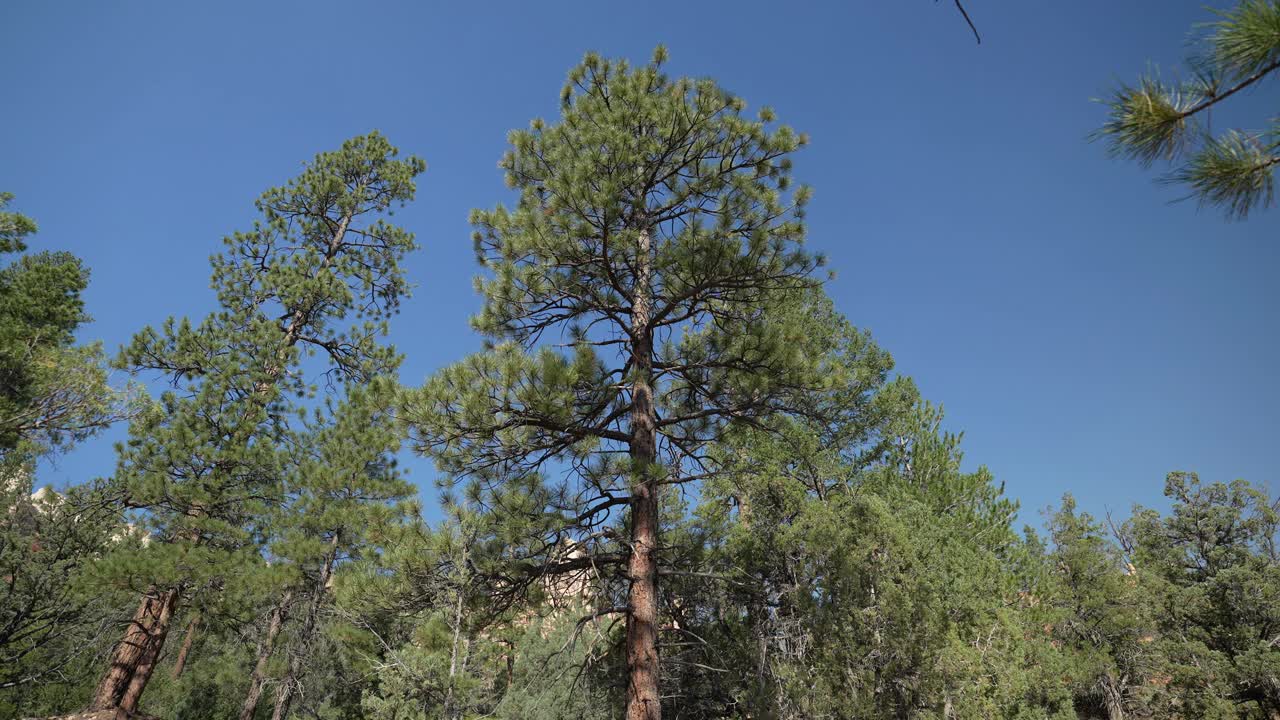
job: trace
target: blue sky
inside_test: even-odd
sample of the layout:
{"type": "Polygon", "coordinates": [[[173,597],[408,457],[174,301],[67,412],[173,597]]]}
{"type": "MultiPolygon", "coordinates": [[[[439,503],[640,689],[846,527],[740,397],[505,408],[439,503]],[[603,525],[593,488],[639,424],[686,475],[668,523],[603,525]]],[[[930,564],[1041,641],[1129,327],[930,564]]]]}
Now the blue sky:
{"type": "MultiPolygon", "coordinates": [[[[1211,18],[1198,1],[967,2],[984,38],[979,47],[949,2],[867,1],[793,4],[752,2],[344,3],[9,2],[0,13],[0,59],[7,99],[0,134],[0,187],[42,225],[34,246],[77,252],[94,271],[86,302],[96,321],[82,334],[116,348],[141,327],[174,315],[202,316],[212,308],[207,259],[224,235],[250,225],[256,195],[288,178],[312,155],[375,127],[429,163],[416,202],[396,216],[425,246],[407,268],[418,289],[394,324],[393,341],[408,355],[403,377],[410,383],[478,348],[466,320],[478,307],[467,213],[507,197],[497,165],[509,129],[555,114],[564,73],[588,50],[644,61],[658,42],[669,46],[672,73],[713,77],[755,106],[766,104],[813,141],[796,159],[796,177],[817,189],[809,216],[811,247],[826,252],[839,275],[829,288],[841,310],[876,336],[930,399],[946,406],[949,428],[966,431],[967,465],[986,464],[1023,504],[1025,520],[1069,490],[1091,511],[1159,502],[1165,472],[1194,469],[1208,479],[1280,480],[1280,322],[1280,210],[1232,224],[1190,203],[1169,204],[1179,194],[1085,140],[1105,114],[1091,99],[1153,63],[1170,70],[1181,59],[1191,24],[1211,18]]],[[[42,470],[41,482],[61,484],[109,474],[120,429],[86,444],[42,470]]],[[[1278,110],[1275,82],[1240,99],[1214,126],[1260,124],[1278,110]]],[[[430,490],[430,464],[414,460],[411,476],[430,490]]]]}

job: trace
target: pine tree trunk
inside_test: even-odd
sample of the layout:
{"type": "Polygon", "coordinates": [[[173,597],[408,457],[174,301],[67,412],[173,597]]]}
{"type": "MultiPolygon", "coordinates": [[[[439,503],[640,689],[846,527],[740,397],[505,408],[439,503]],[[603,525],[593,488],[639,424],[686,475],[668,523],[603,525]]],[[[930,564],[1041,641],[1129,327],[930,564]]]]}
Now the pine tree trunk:
{"type": "Polygon", "coordinates": [[[130,715],[136,711],[143,691],[153,671],[168,633],[173,611],[176,607],[179,594],[177,589],[162,590],[153,587],[144,596],[122,640],[113,651],[110,667],[100,684],[90,707],[91,711],[116,710],[130,715]]]}
{"type": "Polygon", "coordinates": [[[309,654],[309,647],[317,625],[320,611],[331,579],[338,552],[339,532],[334,532],[316,584],[313,588],[306,614],[296,640],[296,644],[289,656],[287,672],[278,689],[272,720],[284,720],[288,713],[305,662],[309,654]]]}
{"type": "MultiPolygon", "coordinates": [[[[119,709],[131,714],[135,711],[137,701],[149,680],[168,632],[171,614],[176,608],[179,593],[175,590],[158,594],[154,589],[145,595],[133,622],[113,654],[110,667],[100,684],[89,710],[93,711],[119,709]],[[140,618],[147,622],[145,627],[139,623],[140,618]]],[[[289,322],[274,359],[263,368],[264,377],[255,383],[251,397],[252,403],[245,408],[245,417],[254,409],[269,401],[271,389],[285,371],[284,362],[290,349],[298,343],[300,334],[307,321],[307,311],[296,307],[289,316],[289,322]]],[[[355,216],[349,211],[341,217],[327,246],[316,277],[330,267],[355,216]]]]}
{"type": "Polygon", "coordinates": [[[257,659],[251,677],[251,683],[240,713],[240,720],[253,720],[266,678],[267,667],[273,652],[275,642],[284,625],[292,599],[292,591],[286,591],[278,602],[271,610],[265,635],[260,639],[257,649],[257,659]]]}
{"type": "Polygon", "coordinates": [[[650,289],[652,269],[651,239],[647,229],[641,231],[638,243],[636,279],[632,300],[631,327],[633,384],[632,389],[630,456],[633,467],[631,495],[632,546],[628,565],[629,589],[626,634],[626,653],[628,677],[626,720],[661,720],[659,684],[657,564],[656,556],[658,525],[657,479],[655,475],[657,418],[652,385],[653,363],[653,336],[651,324],[650,289]]]}
{"type": "Polygon", "coordinates": [[[195,636],[198,630],[200,619],[199,613],[194,613],[188,625],[181,648],[177,657],[171,673],[172,679],[178,679],[183,673],[193,646],[195,636]]]}
{"type": "Polygon", "coordinates": [[[513,687],[514,681],[515,646],[513,642],[507,641],[500,641],[507,647],[504,657],[506,668],[506,684],[505,688],[508,692],[513,687]]]}
{"type": "MultiPolygon", "coordinates": [[[[464,594],[463,588],[459,588],[455,605],[453,629],[448,679],[448,683],[443,706],[443,715],[446,720],[455,720],[460,716],[460,712],[454,707],[454,699],[456,684],[456,679],[459,668],[460,643],[462,632],[462,622],[464,594]]],[[[464,555],[464,568],[466,555],[464,555]]]]}

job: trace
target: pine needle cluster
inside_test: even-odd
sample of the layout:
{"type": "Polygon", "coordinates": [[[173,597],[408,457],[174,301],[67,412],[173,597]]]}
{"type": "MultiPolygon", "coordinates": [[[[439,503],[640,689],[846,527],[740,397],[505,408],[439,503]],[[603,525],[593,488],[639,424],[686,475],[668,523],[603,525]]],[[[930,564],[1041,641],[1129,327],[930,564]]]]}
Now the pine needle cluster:
{"type": "Polygon", "coordinates": [[[1214,135],[1207,122],[1213,108],[1237,93],[1261,86],[1280,69],[1280,0],[1243,0],[1233,9],[1219,13],[1219,20],[1203,26],[1205,31],[1198,39],[1199,52],[1187,60],[1192,72],[1190,81],[1169,82],[1152,71],[1132,84],[1122,84],[1102,101],[1108,108],[1108,119],[1092,136],[1105,142],[1111,155],[1138,162],[1144,169],[1162,161],[1173,166],[1161,181],[1187,188],[1200,205],[1221,208],[1229,219],[1244,219],[1256,210],[1271,207],[1275,201],[1275,171],[1280,162],[1280,118],[1271,118],[1268,128],[1252,131],[1229,129],[1214,135]]]}

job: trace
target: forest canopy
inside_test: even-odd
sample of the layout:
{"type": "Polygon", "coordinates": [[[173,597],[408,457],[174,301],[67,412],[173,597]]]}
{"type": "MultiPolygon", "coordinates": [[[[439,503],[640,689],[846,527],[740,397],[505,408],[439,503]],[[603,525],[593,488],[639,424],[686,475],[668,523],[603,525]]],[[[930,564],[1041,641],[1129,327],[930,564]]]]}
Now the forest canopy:
{"type": "MultiPolygon", "coordinates": [[[[945,429],[943,411],[829,295],[827,259],[808,244],[809,189],[794,160],[810,138],[711,79],[672,76],[661,46],[645,64],[590,53],[568,72],[556,115],[511,132],[491,204],[469,215],[479,270],[472,326],[480,348],[414,383],[400,377],[402,356],[386,337],[413,285],[405,258],[429,252],[394,212],[417,198],[426,163],[375,130],[318,153],[293,177],[257,196],[254,219],[209,249],[213,303],[200,317],[171,316],[109,355],[100,343],[79,343],[90,271],[71,253],[38,249],[37,224],[10,193],[0,202],[0,496],[0,717],[351,719],[833,718],[866,719],[1280,718],[1280,501],[1259,484],[1205,480],[1182,468],[1166,475],[1163,506],[1095,517],[1068,494],[1031,526],[991,469],[964,461],[961,435],[945,429]],[[40,485],[39,462],[118,423],[128,430],[103,478],[54,490],[40,485]],[[398,460],[408,451],[436,467],[436,488],[410,484],[398,460]],[[439,502],[441,519],[428,522],[422,504],[439,502]]],[[[1167,158],[1202,199],[1239,218],[1271,204],[1275,143],[1194,133],[1193,116],[1236,91],[1219,84],[1177,89],[1147,77],[1115,92],[1101,136],[1115,153],[1146,164],[1167,158]]],[[[1245,0],[1210,35],[1213,79],[1245,86],[1276,70],[1280,50],[1249,51],[1280,26],[1276,3],[1245,0]]]]}

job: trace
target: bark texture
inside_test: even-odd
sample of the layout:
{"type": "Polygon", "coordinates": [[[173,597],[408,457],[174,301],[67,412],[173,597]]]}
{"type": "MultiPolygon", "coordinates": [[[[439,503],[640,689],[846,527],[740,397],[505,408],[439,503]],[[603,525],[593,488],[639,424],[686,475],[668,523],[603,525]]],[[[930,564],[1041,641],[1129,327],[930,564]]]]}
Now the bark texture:
{"type": "Polygon", "coordinates": [[[657,450],[657,419],[653,390],[653,339],[650,289],[652,270],[651,238],[647,230],[642,230],[638,240],[636,280],[632,298],[631,329],[633,383],[632,388],[630,455],[633,475],[631,494],[632,545],[628,565],[629,588],[626,633],[626,655],[628,676],[626,720],[659,720],[661,716],[659,676],[657,565],[658,504],[655,465],[657,450]]]}
{"type": "Polygon", "coordinates": [[[158,660],[168,633],[173,611],[177,604],[180,590],[152,588],[144,596],[123,638],[114,650],[110,666],[99,686],[89,709],[93,711],[118,710],[125,714],[135,713],[142,694],[158,660]]]}

